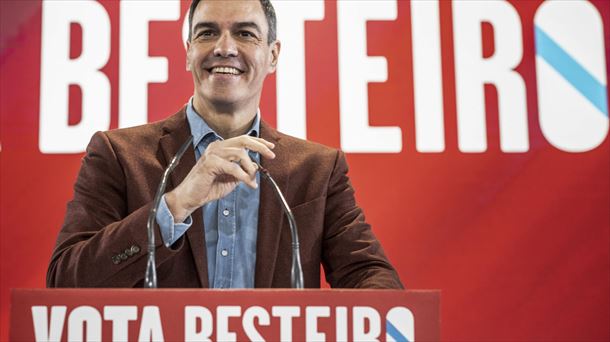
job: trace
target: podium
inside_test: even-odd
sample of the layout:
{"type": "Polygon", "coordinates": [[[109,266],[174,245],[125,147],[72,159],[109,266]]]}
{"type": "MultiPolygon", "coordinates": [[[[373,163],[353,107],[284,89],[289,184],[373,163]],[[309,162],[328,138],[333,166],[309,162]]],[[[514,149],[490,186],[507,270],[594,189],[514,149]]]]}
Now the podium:
{"type": "Polygon", "coordinates": [[[358,290],[300,290],[268,289],[246,290],[170,289],[14,289],[11,294],[10,337],[11,341],[198,341],[263,341],[375,341],[440,341],[440,291],[358,290]]]}

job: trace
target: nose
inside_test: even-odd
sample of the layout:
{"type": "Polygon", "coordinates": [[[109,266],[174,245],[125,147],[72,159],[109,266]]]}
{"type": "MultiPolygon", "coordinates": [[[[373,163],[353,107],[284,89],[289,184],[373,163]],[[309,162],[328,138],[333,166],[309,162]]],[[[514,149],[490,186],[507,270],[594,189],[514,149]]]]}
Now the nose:
{"type": "Polygon", "coordinates": [[[237,45],[231,34],[225,31],[219,38],[216,43],[214,50],[214,55],[218,57],[234,57],[238,55],[237,45]]]}

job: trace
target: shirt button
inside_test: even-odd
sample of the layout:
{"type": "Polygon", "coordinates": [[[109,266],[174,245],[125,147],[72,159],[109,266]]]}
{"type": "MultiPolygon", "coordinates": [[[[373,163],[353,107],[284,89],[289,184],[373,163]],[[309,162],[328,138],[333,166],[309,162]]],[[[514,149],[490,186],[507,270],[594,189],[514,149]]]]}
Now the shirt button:
{"type": "Polygon", "coordinates": [[[228,209],[224,209],[223,212],[222,212],[225,217],[228,216],[229,216],[230,212],[228,209]]]}
{"type": "Polygon", "coordinates": [[[112,255],[112,262],[116,265],[120,264],[121,262],[121,260],[119,256],[118,255],[114,255],[113,257],[112,255]]]}
{"type": "Polygon", "coordinates": [[[228,255],[228,251],[225,249],[224,248],[221,252],[221,254],[224,258],[225,257],[228,255]]]}
{"type": "Polygon", "coordinates": [[[140,251],[140,247],[137,245],[132,245],[131,248],[132,253],[135,254],[139,253],[140,251]]]}

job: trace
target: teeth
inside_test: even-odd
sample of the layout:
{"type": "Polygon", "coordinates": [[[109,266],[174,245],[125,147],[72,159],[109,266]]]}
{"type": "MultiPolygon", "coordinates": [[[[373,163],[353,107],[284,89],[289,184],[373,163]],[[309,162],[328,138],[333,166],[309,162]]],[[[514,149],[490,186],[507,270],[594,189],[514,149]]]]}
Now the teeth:
{"type": "Polygon", "coordinates": [[[214,67],[212,70],[212,72],[217,73],[230,74],[237,75],[239,74],[239,70],[235,69],[237,68],[229,67],[214,67]]]}

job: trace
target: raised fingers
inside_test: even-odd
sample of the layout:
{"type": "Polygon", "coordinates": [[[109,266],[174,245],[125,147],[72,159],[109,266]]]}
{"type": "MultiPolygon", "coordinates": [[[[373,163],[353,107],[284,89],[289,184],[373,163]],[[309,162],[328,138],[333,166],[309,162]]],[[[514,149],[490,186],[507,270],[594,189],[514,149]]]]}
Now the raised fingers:
{"type": "Polygon", "coordinates": [[[230,161],[216,154],[214,155],[208,156],[208,161],[213,169],[214,169],[217,176],[227,175],[231,176],[237,180],[243,182],[249,186],[253,188],[257,187],[256,179],[249,174],[243,169],[241,165],[235,162],[230,161]]]}
{"type": "Polygon", "coordinates": [[[274,144],[264,139],[260,138],[244,135],[235,138],[229,139],[226,142],[232,146],[244,148],[260,153],[264,157],[272,159],[276,157],[272,150],[275,146],[274,144]]]}
{"type": "Polygon", "coordinates": [[[206,157],[213,161],[214,167],[219,167],[217,176],[221,176],[224,171],[226,174],[232,176],[236,179],[245,183],[251,187],[256,188],[257,186],[255,177],[258,167],[250,158],[248,154],[248,150],[258,152],[261,156],[272,159],[276,157],[272,150],[276,145],[264,139],[245,135],[221,141],[217,141],[209,144],[205,152],[206,157]],[[224,161],[221,164],[220,160],[224,161]]]}
{"type": "Polygon", "coordinates": [[[225,147],[215,152],[215,154],[224,159],[239,164],[244,170],[252,178],[255,176],[257,169],[254,163],[250,158],[245,148],[229,147],[225,147]]]}

